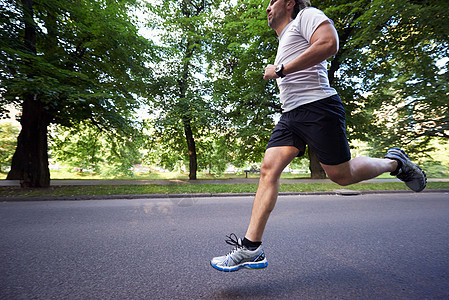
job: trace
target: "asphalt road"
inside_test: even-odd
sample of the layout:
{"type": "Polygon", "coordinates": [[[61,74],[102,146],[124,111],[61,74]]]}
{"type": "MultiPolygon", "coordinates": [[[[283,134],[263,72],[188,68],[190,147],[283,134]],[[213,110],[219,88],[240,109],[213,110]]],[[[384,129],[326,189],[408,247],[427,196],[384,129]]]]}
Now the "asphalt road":
{"type": "Polygon", "coordinates": [[[209,264],[210,257],[224,254],[231,249],[224,241],[225,235],[234,232],[241,236],[246,228],[252,203],[251,197],[66,201],[20,202],[0,202],[0,299],[11,299],[449,299],[449,193],[403,193],[348,196],[281,196],[265,232],[264,241],[269,267],[264,270],[225,273],[214,270],[209,264]]]}

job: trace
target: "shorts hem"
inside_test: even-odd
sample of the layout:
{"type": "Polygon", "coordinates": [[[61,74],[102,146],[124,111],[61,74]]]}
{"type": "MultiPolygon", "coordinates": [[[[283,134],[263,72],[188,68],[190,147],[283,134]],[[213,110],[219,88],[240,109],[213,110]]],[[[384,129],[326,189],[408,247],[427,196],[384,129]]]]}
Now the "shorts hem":
{"type": "Polygon", "coordinates": [[[347,162],[351,160],[351,158],[347,159],[341,160],[330,162],[324,162],[320,160],[319,160],[321,164],[332,166],[340,165],[341,164],[347,162]]]}

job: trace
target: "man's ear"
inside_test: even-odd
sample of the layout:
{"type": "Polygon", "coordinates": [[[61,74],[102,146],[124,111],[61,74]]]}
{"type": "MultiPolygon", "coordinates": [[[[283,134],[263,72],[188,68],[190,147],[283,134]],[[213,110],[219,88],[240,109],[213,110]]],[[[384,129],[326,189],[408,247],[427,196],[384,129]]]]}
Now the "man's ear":
{"type": "Polygon", "coordinates": [[[295,5],[295,0],[289,0],[287,3],[287,7],[293,9],[295,5]]]}

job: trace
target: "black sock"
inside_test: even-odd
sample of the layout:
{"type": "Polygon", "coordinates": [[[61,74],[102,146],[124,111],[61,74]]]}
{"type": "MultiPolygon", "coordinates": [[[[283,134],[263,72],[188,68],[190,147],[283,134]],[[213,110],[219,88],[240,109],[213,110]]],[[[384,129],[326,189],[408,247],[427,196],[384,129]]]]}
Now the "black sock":
{"type": "Polygon", "coordinates": [[[242,245],[246,247],[248,250],[253,251],[257,249],[261,244],[263,242],[253,242],[249,240],[245,237],[242,241],[242,245]]]}

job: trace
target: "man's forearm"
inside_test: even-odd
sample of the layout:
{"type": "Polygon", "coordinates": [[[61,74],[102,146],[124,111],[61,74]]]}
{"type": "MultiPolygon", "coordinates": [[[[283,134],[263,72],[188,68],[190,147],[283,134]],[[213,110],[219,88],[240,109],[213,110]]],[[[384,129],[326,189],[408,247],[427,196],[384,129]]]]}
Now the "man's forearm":
{"type": "Polygon", "coordinates": [[[330,41],[317,41],[309,48],[300,55],[288,63],[284,64],[283,74],[286,75],[309,68],[322,62],[332,56],[335,55],[338,50],[334,42],[330,41]]]}
{"type": "MultiPolygon", "coordinates": [[[[311,44],[309,48],[292,60],[284,64],[282,73],[286,75],[309,68],[324,61],[338,52],[339,43],[338,39],[338,35],[335,29],[331,23],[325,22],[317,28],[311,38],[310,43],[311,44]]],[[[264,79],[274,79],[279,77],[275,72],[276,65],[268,65],[265,70],[264,79]]]]}
{"type": "MultiPolygon", "coordinates": [[[[334,55],[335,55],[338,50],[338,46],[335,42],[329,41],[317,41],[309,48],[297,57],[289,62],[284,64],[283,74],[286,75],[309,68],[320,63],[325,60],[334,55]]],[[[264,79],[275,79],[279,77],[275,72],[276,65],[269,64],[265,70],[264,79]]]]}

